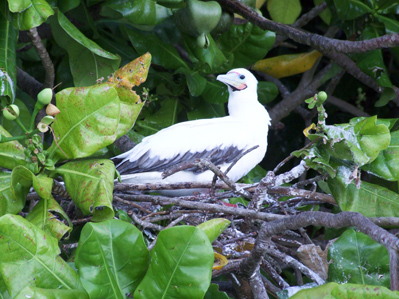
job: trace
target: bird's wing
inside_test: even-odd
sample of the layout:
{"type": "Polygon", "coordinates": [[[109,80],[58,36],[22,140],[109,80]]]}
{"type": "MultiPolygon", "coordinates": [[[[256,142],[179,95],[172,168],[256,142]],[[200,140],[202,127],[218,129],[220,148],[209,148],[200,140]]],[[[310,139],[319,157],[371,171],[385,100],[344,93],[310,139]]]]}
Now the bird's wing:
{"type": "MultiPolygon", "coordinates": [[[[121,174],[127,173],[131,173],[155,171],[162,171],[176,164],[201,158],[209,158],[211,162],[217,165],[233,162],[234,158],[250,147],[257,145],[253,137],[253,133],[248,132],[248,128],[242,123],[229,117],[191,121],[178,124],[162,130],[155,134],[145,138],[142,142],[128,152],[117,157],[125,159],[116,167],[121,174]]],[[[200,171],[199,169],[190,169],[195,172],[200,171]]]]}

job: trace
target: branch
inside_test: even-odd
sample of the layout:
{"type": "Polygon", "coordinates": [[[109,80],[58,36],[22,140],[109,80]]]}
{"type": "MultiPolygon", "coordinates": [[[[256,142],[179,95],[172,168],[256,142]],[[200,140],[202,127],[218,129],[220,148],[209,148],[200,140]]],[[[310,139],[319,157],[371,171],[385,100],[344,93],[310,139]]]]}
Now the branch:
{"type": "Polygon", "coordinates": [[[377,49],[390,48],[399,46],[399,33],[389,35],[385,35],[380,37],[371,39],[364,41],[345,41],[328,38],[301,30],[288,25],[283,24],[271,21],[258,14],[257,12],[238,1],[226,0],[217,0],[221,5],[224,8],[228,11],[239,14],[249,21],[258,26],[262,29],[274,31],[276,33],[290,38],[298,43],[305,44],[322,52],[360,53],[362,53],[377,49]]]}
{"type": "Polygon", "coordinates": [[[264,222],[262,228],[259,233],[259,238],[264,239],[270,238],[272,236],[283,232],[287,230],[296,229],[299,227],[306,227],[311,225],[316,226],[321,226],[331,228],[340,228],[354,226],[358,228],[362,232],[367,235],[375,241],[390,249],[399,250],[399,239],[382,228],[373,223],[371,220],[359,213],[355,212],[343,212],[336,214],[332,214],[324,212],[304,212],[294,216],[288,216],[272,222],[264,222]]]}
{"type": "Polygon", "coordinates": [[[44,87],[47,88],[52,88],[54,84],[54,80],[55,76],[54,66],[48,53],[46,48],[42,42],[42,41],[38,33],[36,28],[33,28],[28,31],[28,35],[29,35],[32,41],[32,43],[36,49],[39,56],[42,62],[45,72],[45,78],[44,87]]]}
{"type": "MultiPolygon", "coordinates": [[[[258,212],[250,210],[240,209],[221,205],[198,202],[199,201],[190,201],[181,199],[185,197],[179,197],[171,198],[162,196],[140,195],[117,195],[125,200],[132,201],[139,201],[150,202],[161,205],[173,204],[187,208],[198,209],[218,213],[222,213],[230,215],[235,215],[243,217],[247,217],[261,220],[270,221],[279,219],[286,216],[267,213],[258,212]]],[[[193,199],[199,199],[194,197],[193,197],[193,199]]]]}
{"type": "Polygon", "coordinates": [[[322,79],[327,72],[331,67],[332,65],[330,64],[325,67],[318,73],[310,84],[306,86],[299,85],[296,90],[274,106],[273,108],[268,111],[272,120],[272,124],[275,124],[285,117],[287,116],[301,104],[302,104],[305,99],[314,95],[319,87],[322,83],[322,79]]]}
{"type": "Polygon", "coordinates": [[[38,81],[27,73],[19,68],[17,68],[17,85],[19,89],[28,94],[31,98],[36,99],[38,94],[43,88],[43,84],[38,81]]]}

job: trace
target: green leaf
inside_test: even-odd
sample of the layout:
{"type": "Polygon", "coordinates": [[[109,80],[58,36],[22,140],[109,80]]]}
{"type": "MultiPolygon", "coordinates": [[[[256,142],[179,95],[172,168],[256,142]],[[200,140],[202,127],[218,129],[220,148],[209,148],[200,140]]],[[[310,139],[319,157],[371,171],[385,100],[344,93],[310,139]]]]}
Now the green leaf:
{"type": "Polygon", "coordinates": [[[49,150],[50,157],[55,154],[60,158],[66,158],[64,152],[68,158],[79,158],[86,157],[111,144],[118,138],[124,134],[134,124],[143,104],[138,96],[133,91],[118,87],[113,83],[105,83],[83,88],[70,88],[66,89],[56,94],[57,107],[61,111],[52,125],[57,142],[53,142],[49,150]]]}
{"type": "Polygon", "coordinates": [[[30,0],[8,0],[9,10],[12,12],[21,12],[27,9],[32,5],[32,1],[30,0]]]}
{"type": "MultiPolygon", "coordinates": [[[[4,142],[0,143],[0,167],[11,169],[19,165],[26,165],[25,158],[24,147],[17,141],[10,141],[8,142],[4,142]]],[[[0,125],[0,135],[7,137],[11,137],[11,135],[0,125]]]]}
{"type": "Polygon", "coordinates": [[[33,287],[28,285],[19,294],[23,294],[15,298],[18,299],[32,298],[39,299],[67,299],[65,298],[72,299],[89,299],[88,293],[84,290],[68,289],[48,289],[33,287]]]}
{"type": "Polygon", "coordinates": [[[231,221],[228,220],[223,218],[215,218],[210,220],[209,220],[198,225],[199,226],[196,227],[201,229],[205,232],[208,237],[210,242],[213,243],[226,228],[230,225],[231,221]]]}
{"type": "Polygon", "coordinates": [[[322,172],[326,171],[330,177],[335,177],[336,171],[330,162],[330,155],[325,147],[321,146],[314,145],[309,148],[304,149],[292,152],[292,155],[299,158],[300,156],[305,161],[308,166],[315,170],[322,172]]]}
{"type": "Polygon", "coordinates": [[[112,161],[103,159],[105,160],[85,160],[73,162],[69,162],[56,169],[56,173],[62,176],[64,180],[66,189],[77,207],[80,208],[85,215],[93,214],[93,221],[103,221],[112,218],[114,214],[112,206],[115,167],[112,161]]]}
{"type": "MultiPolygon", "coordinates": [[[[28,8],[20,12],[12,14],[13,25],[20,30],[28,30],[39,26],[47,20],[49,16],[53,15],[54,12],[50,5],[44,0],[31,0],[28,8]]],[[[15,2],[17,1],[11,0],[7,0],[10,2],[15,2]]],[[[22,6],[23,8],[27,3],[26,1],[22,6]]]]}
{"type": "Polygon", "coordinates": [[[34,287],[47,289],[78,290],[83,290],[77,273],[59,256],[60,252],[57,239],[51,236],[46,234],[40,229],[25,219],[19,216],[9,215],[5,215],[0,218],[0,250],[2,253],[0,256],[0,272],[2,277],[8,277],[5,281],[6,286],[9,293],[12,298],[19,296],[26,298],[23,290],[27,287],[34,287]]]}
{"type": "Polygon", "coordinates": [[[387,288],[383,287],[378,287],[367,285],[362,285],[349,283],[343,284],[339,284],[331,282],[317,287],[308,289],[304,289],[300,291],[290,298],[292,299],[317,298],[331,299],[338,298],[352,298],[373,299],[378,298],[391,299],[395,299],[399,298],[399,292],[395,291],[391,291],[387,288]]]}
{"type": "Polygon", "coordinates": [[[178,100],[174,98],[168,98],[161,102],[161,108],[155,113],[147,117],[143,120],[139,120],[136,125],[135,129],[139,130],[139,133],[145,136],[151,135],[157,132],[162,129],[170,126],[176,123],[177,119],[177,114],[181,107],[178,100]]]}
{"type": "Polygon", "coordinates": [[[276,98],[279,93],[277,86],[274,83],[270,82],[262,81],[258,83],[258,98],[259,102],[263,104],[267,104],[271,102],[276,98]]]}
{"type": "Polygon", "coordinates": [[[348,184],[349,178],[352,174],[352,170],[340,165],[337,169],[337,176],[333,179],[329,179],[327,182],[330,189],[341,210],[348,211],[358,212],[367,217],[399,217],[399,194],[389,190],[381,186],[362,181],[361,181],[359,189],[352,183],[348,184]]]}
{"type": "Polygon", "coordinates": [[[275,33],[271,31],[263,30],[249,22],[242,25],[232,25],[229,30],[221,35],[217,42],[220,48],[227,57],[228,54],[233,55],[233,63],[230,67],[232,68],[248,66],[263,58],[264,58],[273,45],[275,40],[275,33]]]}
{"type": "Polygon", "coordinates": [[[204,48],[198,47],[196,38],[188,35],[184,34],[184,38],[185,44],[191,60],[199,67],[196,68],[207,74],[227,71],[231,69],[233,60],[232,59],[232,55],[223,50],[219,49],[213,37],[209,34],[207,36],[209,43],[208,48],[204,48]]]}
{"type": "Polygon", "coordinates": [[[385,25],[385,30],[386,34],[395,34],[399,32],[399,22],[391,18],[390,18],[376,14],[375,16],[379,21],[385,25]]]}
{"type": "Polygon", "coordinates": [[[156,244],[150,253],[150,263],[149,268],[144,278],[134,293],[134,298],[140,299],[147,298],[203,298],[210,284],[211,272],[214,256],[212,248],[207,236],[202,230],[195,227],[187,226],[179,226],[166,229],[159,233],[156,244]]]}
{"type": "Polygon", "coordinates": [[[11,173],[5,172],[0,172],[0,216],[7,214],[16,214],[21,211],[25,204],[25,200],[30,188],[18,184],[13,188],[14,196],[11,190],[11,173]]]}
{"type": "Polygon", "coordinates": [[[202,94],[202,97],[206,102],[214,104],[222,104],[227,102],[229,97],[228,88],[227,90],[226,85],[215,79],[211,79],[206,82],[206,85],[204,90],[202,94]]]}
{"type": "Polygon", "coordinates": [[[380,152],[378,156],[373,162],[362,167],[362,169],[375,175],[387,180],[392,181],[399,181],[399,131],[391,132],[391,139],[390,144],[387,149],[380,152]]]}
{"type": "Polygon", "coordinates": [[[126,27],[122,27],[122,31],[127,35],[130,41],[137,52],[141,55],[149,51],[150,51],[153,58],[153,63],[164,67],[168,69],[175,70],[182,67],[184,68],[188,68],[188,66],[184,60],[180,56],[177,51],[172,45],[162,42],[159,38],[152,34],[143,34],[137,31],[138,30],[129,29],[126,27]]]}
{"type": "MultiPolygon", "coordinates": [[[[364,72],[376,81],[378,85],[385,88],[383,93],[380,99],[375,103],[376,107],[380,107],[385,105],[396,96],[395,95],[389,75],[388,70],[384,62],[383,54],[381,49],[378,50],[370,51],[366,53],[361,53],[353,55],[358,67],[364,72]]],[[[362,35],[362,40],[366,40],[379,37],[380,35],[378,31],[375,27],[369,25],[363,30],[362,35]]]]}
{"type": "Polygon", "coordinates": [[[144,276],[148,266],[149,254],[142,235],[140,231],[133,225],[119,220],[112,219],[98,224],[92,223],[87,223],[84,227],[81,234],[77,250],[75,263],[79,273],[83,286],[89,294],[91,298],[126,298],[125,295],[133,293],[144,276]]]}
{"type": "Polygon", "coordinates": [[[54,38],[59,46],[63,48],[68,52],[71,71],[74,81],[75,87],[95,84],[97,79],[102,78],[106,78],[114,72],[118,68],[120,61],[120,57],[106,51],[100,47],[81,33],[60,11],[56,11],[56,16],[50,19],[50,22],[54,38]]]}
{"type": "Polygon", "coordinates": [[[302,9],[301,4],[299,0],[269,0],[267,3],[267,8],[270,15],[273,20],[280,23],[287,24],[293,24],[298,17],[302,9]]]}
{"type": "Polygon", "coordinates": [[[207,80],[197,72],[195,71],[191,71],[190,69],[186,68],[179,68],[176,72],[176,73],[180,73],[185,75],[189,91],[192,96],[197,96],[201,95],[205,88],[207,83],[207,80]]]}
{"type": "Polygon", "coordinates": [[[188,111],[187,112],[187,116],[188,120],[192,120],[201,119],[207,118],[222,117],[226,115],[225,110],[225,108],[223,104],[213,104],[203,101],[196,101],[192,107],[192,110],[188,111]]]}
{"type": "MultiPolygon", "coordinates": [[[[72,224],[69,218],[65,212],[60,205],[57,203],[51,195],[49,198],[39,200],[39,201],[29,213],[26,218],[29,221],[47,233],[60,240],[67,234],[66,238],[68,238],[70,233],[72,230],[72,224]],[[69,224],[68,225],[64,224],[64,221],[69,224]]],[[[53,180],[49,178],[47,179],[53,181],[53,180]]]]}
{"type": "Polygon", "coordinates": [[[150,0],[135,0],[119,1],[107,0],[103,5],[101,13],[102,15],[110,17],[119,18],[118,14],[124,18],[128,23],[135,25],[155,25],[163,21],[168,17],[172,15],[171,10],[157,4],[156,1],[150,0]]]}
{"type": "Polygon", "coordinates": [[[338,159],[351,161],[359,166],[362,166],[376,159],[380,151],[385,149],[389,146],[390,140],[390,133],[388,127],[383,124],[376,124],[377,116],[372,116],[374,117],[353,119],[349,124],[344,124],[325,127],[325,131],[328,137],[329,145],[325,147],[331,155],[338,159]]]}
{"type": "Polygon", "coordinates": [[[16,90],[16,76],[17,72],[16,59],[16,47],[18,34],[18,30],[4,17],[0,17],[0,104],[5,99],[6,104],[14,103],[16,90]]]}
{"type": "MultiPolygon", "coordinates": [[[[327,8],[319,14],[320,18],[328,25],[330,25],[332,14],[331,16],[331,11],[327,6],[327,8]]],[[[325,0],[313,0],[315,6],[319,5],[325,2],[325,0]]]]}
{"type": "Polygon", "coordinates": [[[230,298],[225,292],[219,291],[219,286],[216,284],[212,283],[209,287],[204,297],[204,299],[228,299],[230,298]]]}
{"type": "Polygon", "coordinates": [[[332,282],[343,283],[354,283],[364,285],[374,285],[390,287],[389,255],[387,249],[382,245],[374,241],[369,237],[361,232],[357,232],[352,229],[347,229],[328,249],[329,269],[328,279],[332,282]]]}
{"type": "Polygon", "coordinates": [[[372,8],[362,2],[363,1],[357,0],[334,0],[334,2],[336,9],[338,15],[341,20],[352,20],[365,14],[368,13],[372,12],[372,8]]]}

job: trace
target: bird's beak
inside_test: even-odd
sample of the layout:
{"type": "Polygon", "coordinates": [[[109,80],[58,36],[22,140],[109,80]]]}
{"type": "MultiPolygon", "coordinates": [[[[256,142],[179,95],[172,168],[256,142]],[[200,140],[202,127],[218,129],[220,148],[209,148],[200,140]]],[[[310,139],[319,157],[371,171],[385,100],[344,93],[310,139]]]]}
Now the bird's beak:
{"type": "Polygon", "coordinates": [[[217,76],[217,80],[229,86],[230,86],[233,91],[242,90],[243,90],[248,87],[247,86],[247,85],[238,78],[240,74],[236,72],[229,72],[228,74],[222,75],[217,76]]]}

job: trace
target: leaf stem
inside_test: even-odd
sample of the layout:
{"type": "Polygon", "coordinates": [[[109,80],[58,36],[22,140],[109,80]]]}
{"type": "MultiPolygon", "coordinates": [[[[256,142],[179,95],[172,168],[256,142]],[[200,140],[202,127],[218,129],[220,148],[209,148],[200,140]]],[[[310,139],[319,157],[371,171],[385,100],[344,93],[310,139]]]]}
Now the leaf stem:
{"type": "Polygon", "coordinates": [[[25,134],[29,134],[28,130],[26,129],[24,125],[23,125],[19,119],[20,118],[16,118],[15,120],[19,127],[23,130],[25,134]]]}
{"type": "Polygon", "coordinates": [[[44,108],[42,107],[44,106],[40,107],[41,104],[37,102],[36,103],[34,107],[34,110],[31,117],[31,123],[30,121],[29,131],[33,131],[34,129],[35,120],[37,115],[41,108],[44,108]]]}
{"type": "Polygon", "coordinates": [[[24,135],[9,137],[1,136],[1,143],[12,141],[26,139],[24,138],[29,138],[38,133],[40,133],[41,132],[37,129],[33,131],[32,130],[29,134],[27,131],[26,135],[24,135]]]}

